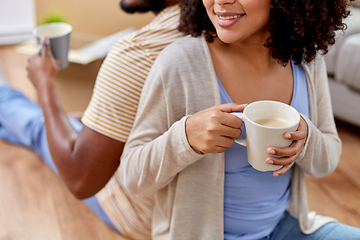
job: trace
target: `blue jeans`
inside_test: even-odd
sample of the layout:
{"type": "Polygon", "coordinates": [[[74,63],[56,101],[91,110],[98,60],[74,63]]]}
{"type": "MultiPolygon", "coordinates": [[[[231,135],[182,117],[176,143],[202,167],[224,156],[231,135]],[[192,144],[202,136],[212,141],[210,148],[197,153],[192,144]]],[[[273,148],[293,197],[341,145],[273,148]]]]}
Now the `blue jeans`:
{"type": "MultiPolygon", "coordinates": [[[[45,125],[43,113],[41,108],[37,103],[32,102],[21,93],[7,86],[0,86],[0,138],[10,143],[20,145],[30,149],[37,153],[52,170],[58,175],[58,171],[52,159],[49,149],[47,141],[45,125]]],[[[118,231],[100,205],[95,195],[94,196],[83,200],[99,218],[114,230],[118,231]]],[[[79,132],[82,128],[82,123],[74,119],[69,119],[72,125],[79,132]]]]}
{"type": "Polygon", "coordinates": [[[336,222],[331,222],[326,224],[311,234],[307,235],[301,232],[298,220],[294,218],[287,212],[285,212],[284,215],[272,233],[268,237],[262,238],[269,240],[360,240],[360,229],[350,226],[336,222]]]}

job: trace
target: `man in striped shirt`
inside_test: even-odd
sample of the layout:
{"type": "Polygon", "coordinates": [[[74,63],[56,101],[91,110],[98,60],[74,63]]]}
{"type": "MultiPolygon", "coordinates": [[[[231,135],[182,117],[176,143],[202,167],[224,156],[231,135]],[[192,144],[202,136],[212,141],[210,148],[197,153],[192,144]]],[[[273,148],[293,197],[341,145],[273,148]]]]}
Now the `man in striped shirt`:
{"type": "Polygon", "coordinates": [[[102,65],[98,74],[92,98],[81,122],[75,119],[68,118],[60,105],[55,93],[54,80],[59,70],[56,62],[52,57],[46,39],[42,39],[43,49],[41,55],[35,55],[29,58],[28,75],[37,90],[40,106],[31,102],[19,92],[7,86],[0,86],[0,137],[4,140],[31,148],[42,157],[47,164],[61,177],[71,192],[79,199],[83,199],[89,206],[105,223],[125,236],[134,239],[150,239],[153,202],[153,197],[151,193],[133,196],[129,194],[121,187],[117,169],[120,163],[121,154],[134,120],[141,91],[145,80],[154,61],[162,49],[182,35],[177,29],[179,18],[178,0],[121,0],[121,8],[129,13],[153,11],[156,15],[152,22],[139,30],[121,39],[113,45],[102,65]]]}

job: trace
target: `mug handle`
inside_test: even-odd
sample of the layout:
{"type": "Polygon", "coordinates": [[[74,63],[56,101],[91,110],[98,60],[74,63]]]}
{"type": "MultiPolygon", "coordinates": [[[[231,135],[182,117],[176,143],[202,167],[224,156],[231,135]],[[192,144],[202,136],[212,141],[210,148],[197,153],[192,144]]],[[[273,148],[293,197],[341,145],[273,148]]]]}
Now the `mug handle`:
{"type": "MultiPolygon", "coordinates": [[[[246,147],[246,140],[244,139],[237,138],[233,138],[236,143],[246,147]]],[[[238,117],[244,122],[244,114],[240,112],[234,112],[230,113],[238,117]]]]}

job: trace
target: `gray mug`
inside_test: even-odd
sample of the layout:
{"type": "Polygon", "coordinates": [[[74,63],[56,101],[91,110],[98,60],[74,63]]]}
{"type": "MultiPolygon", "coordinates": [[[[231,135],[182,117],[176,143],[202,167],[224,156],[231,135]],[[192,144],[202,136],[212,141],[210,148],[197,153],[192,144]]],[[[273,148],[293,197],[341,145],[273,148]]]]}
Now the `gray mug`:
{"type": "Polygon", "coordinates": [[[68,59],[68,54],[70,47],[70,35],[72,30],[72,26],[66,23],[58,22],[54,23],[50,23],[41,25],[37,27],[33,30],[33,34],[37,39],[38,43],[40,47],[39,51],[41,52],[40,40],[43,35],[49,38],[52,53],[55,59],[58,59],[60,62],[60,68],[62,69],[66,68],[69,64],[68,59]]]}

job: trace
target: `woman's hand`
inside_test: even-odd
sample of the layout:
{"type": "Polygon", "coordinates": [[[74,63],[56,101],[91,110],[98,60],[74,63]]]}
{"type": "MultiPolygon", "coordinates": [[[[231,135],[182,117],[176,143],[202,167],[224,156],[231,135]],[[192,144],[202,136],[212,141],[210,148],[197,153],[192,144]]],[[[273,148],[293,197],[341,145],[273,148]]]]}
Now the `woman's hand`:
{"type": "Polygon", "coordinates": [[[40,87],[45,87],[54,80],[56,76],[60,69],[60,64],[59,60],[54,59],[51,52],[50,43],[46,37],[42,37],[40,41],[41,46],[41,54],[36,54],[28,58],[28,65],[27,67],[28,77],[38,91],[40,87]]]}
{"type": "Polygon", "coordinates": [[[205,154],[210,153],[220,153],[226,151],[227,148],[233,146],[234,142],[233,137],[239,137],[241,134],[241,129],[242,121],[236,116],[228,113],[235,112],[242,112],[246,105],[238,105],[234,103],[230,103],[228,104],[218,105],[201,111],[191,116],[186,120],[186,124],[185,126],[187,138],[190,146],[196,150],[205,154]]]}
{"type": "Polygon", "coordinates": [[[277,165],[283,165],[282,168],[273,172],[274,177],[281,175],[288,171],[294,164],[297,159],[303,150],[307,139],[308,133],[308,127],[306,121],[301,117],[300,121],[299,126],[296,132],[286,132],[283,137],[290,140],[293,140],[292,144],[288,147],[278,148],[280,147],[270,147],[267,149],[267,153],[273,155],[282,156],[282,158],[268,157],[266,160],[267,163],[277,165]]]}

